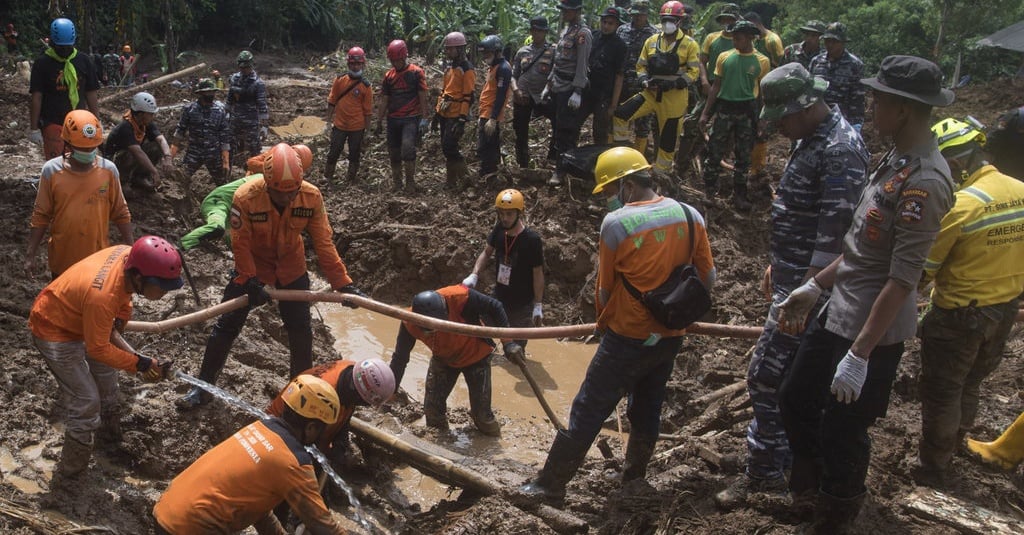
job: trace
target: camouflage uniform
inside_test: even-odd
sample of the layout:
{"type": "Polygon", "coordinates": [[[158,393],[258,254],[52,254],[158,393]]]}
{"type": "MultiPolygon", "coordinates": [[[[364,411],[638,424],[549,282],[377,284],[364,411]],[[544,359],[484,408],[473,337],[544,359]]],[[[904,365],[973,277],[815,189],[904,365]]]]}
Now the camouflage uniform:
{"type": "Polygon", "coordinates": [[[829,60],[825,51],[821,53],[812,59],[808,70],[814,75],[823,78],[829,82],[829,86],[825,96],[825,101],[830,105],[838,105],[847,121],[853,125],[863,125],[865,115],[865,87],[860,82],[863,77],[863,62],[849,51],[844,51],[843,55],[834,62],[829,60]]]}
{"type": "MultiPolygon", "coordinates": [[[[627,51],[623,81],[619,101],[619,105],[642,91],[636,69],[636,65],[646,40],[659,32],[657,28],[649,24],[641,28],[634,28],[632,23],[625,23],[617,29],[617,35],[626,43],[627,51]]],[[[637,140],[646,140],[651,131],[653,113],[633,121],[634,128],[637,140]]],[[[629,142],[629,123],[614,119],[613,139],[616,144],[629,142]]]]}
{"type": "Polygon", "coordinates": [[[221,152],[231,148],[231,135],[229,124],[229,116],[222,102],[216,101],[210,106],[204,106],[197,101],[188,105],[183,109],[174,134],[174,139],[179,140],[188,135],[187,150],[183,161],[188,176],[192,176],[204,164],[215,181],[223,178],[221,152]]]}
{"type": "Polygon", "coordinates": [[[254,70],[247,76],[238,71],[230,77],[227,99],[227,109],[230,115],[230,119],[232,138],[232,156],[237,160],[243,161],[261,152],[261,141],[259,135],[260,127],[266,124],[269,120],[269,111],[265,84],[254,70]]]}
{"type": "Polygon", "coordinates": [[[804,42],[800,42],[789,45],[785,48],[781,65],[783,65],[796,62],[801,64],[806,69],[810,70],[810,66],[812,59],[821,51],[820,47],[818,51],[812,54],[804,51],[804,42]]]}
{"type": "MultiPolygon", "coordinates": [[[[833,106],[831,111],[811,136],[798,142],[783,173],[772,208],[772,223],[769,254],[772,273],[772,304],[749,366],[747,378],[748,392],[752,401],[754,416],[746,431],[749,456],[746,475],[755,479],[779,479],[792,459],[779,411],[778,390],[790,361],[800,344],[800,337],[787,335],[777,330],[778,306],[796,288],[801,285],[809,267],[823,269],[842,253],[842,239],[851,224],[854,209],[864,185],[869,157],[863,139],[833,106]]],[[[814,316],[828,296],[824,296],[810,316],[814,316]]]]}

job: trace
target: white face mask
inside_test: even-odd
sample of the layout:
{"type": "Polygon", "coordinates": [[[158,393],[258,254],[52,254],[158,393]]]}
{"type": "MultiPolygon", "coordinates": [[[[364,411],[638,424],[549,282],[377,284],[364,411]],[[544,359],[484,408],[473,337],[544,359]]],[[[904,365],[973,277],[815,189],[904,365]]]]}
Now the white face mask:
{"type": "Polygon", "coordinates": [[[678,29],[676,24],[672,22],[663,22],[663,32],[667,34],[674,34],[678,29]]]}

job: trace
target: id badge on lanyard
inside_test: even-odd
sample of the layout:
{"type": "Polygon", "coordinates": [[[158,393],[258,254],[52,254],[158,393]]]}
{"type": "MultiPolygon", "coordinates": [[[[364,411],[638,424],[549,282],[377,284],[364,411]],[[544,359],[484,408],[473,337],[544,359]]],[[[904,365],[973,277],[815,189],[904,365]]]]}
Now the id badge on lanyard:
{"type": "Polygon", "coordinates": [[[501,263],[498,267],[497,282],[503,285],[508,286],[510,282],[511,271],[512,271],[511,265],[505,263],[501,263]]]}

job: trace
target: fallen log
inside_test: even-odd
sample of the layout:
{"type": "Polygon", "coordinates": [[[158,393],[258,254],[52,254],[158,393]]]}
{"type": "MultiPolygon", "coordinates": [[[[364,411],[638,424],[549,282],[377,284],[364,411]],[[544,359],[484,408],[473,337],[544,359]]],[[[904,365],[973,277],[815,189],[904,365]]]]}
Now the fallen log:
{"type": "Polygon", "coordinates": [[[950,526],[962,533],[979,535],[1004,534],[1018,534],[1024,532],[1024,523],[996,512],[971,504],[929,488],[918,487],[909,495],[901,500],[900,504],[912,514],[950,526]]]}
{"type": "MultiPolygon", "coordinates": [[[[350,424],[352,432],[391,452],[415,468],[448,484],[456,485],[481,495],[506,495],[507,490],[475,471],[457,465],[450,460],[428,452],[395,436],[385,432],[357,418],[352,418],[350,424]]],[[[510,500],[510,503],[540,518],[558,533],[579,533],[587,531],[588,527],[584,521],[566,512],[553,507],[530,501],[510,500]]]]}
{"type": "Polygon", "coordinates": [[[146,83],[128,88],[103,97],[99,99],[98,103],[102,105],[125,97],[131,94],[146,90],[150,88],[165,84],[177,79],[190,75],[207,67],[207,63],[203,62],[179,71],[159,77],[146,83]]]}

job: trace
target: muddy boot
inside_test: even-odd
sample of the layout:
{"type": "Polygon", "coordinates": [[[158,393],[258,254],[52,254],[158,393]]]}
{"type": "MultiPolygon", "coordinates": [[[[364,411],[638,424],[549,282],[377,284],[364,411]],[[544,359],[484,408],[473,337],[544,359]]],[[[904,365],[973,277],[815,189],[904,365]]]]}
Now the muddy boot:
{"type": "Polygon", "coordinates": [[[556,169],[546,183],[550,186],[560,186],[564,183],[565,179],[565,173],[556,169]]]}
{"type": "Polygon", "coordinates": [[[87,444],[79,441],[65,432],[61,458],[58,465],[56,471],[59,475],[65,478],[74,477],[81,473],[88,467],[91,457],[93,446],[91,443],[87,444]]]}
{"type": "Polygon", "coordinates": [[[551,503],[561,503],[565,496],[565,488],[583,462],[590,445],[576,441],[569,436],[566,431],[559,431],[550,449],[544,466],[535,478],[518,489],[519,494],[533,500],[539,499],[551,503]]]}
{"type": "Polygon", "coordinates": [[[801,518],[810,519],[816,505],[822,471],[822,467],[819,461],[811,458],[795,456],[793,460],[789,481],[789,490],[792,502],[791,508],[794,514],[801,518]]]}
{"type": "Polygon", "coordinates": [[[95,435],[96,440],[102,442],[115,445],[121,443],[123,436],[121,425],[121,409],[116,407],[112,409],[101,411],[101,424],[95,435]]]}
{"type": "Polygon", "coordinates": [[[641,479],[645,478],[648,463],[654,451],[656,443],[656,438],[638,436],[631,433],[628,440],[623,467],[622,478],[623,483],[637,479],[641,479]]]}
{"type": "Polygon", "coordinates": [[[193,387],[186,395],[176,400],[175,404],[178,409],[182,411],[189,411],[191,410],[207,404],[212,401],[213,395],[198,387],[193,387]]]}
{"type": "Polygon", "coordinates": [[[350,164],[347,170],[345,181],[349,184],[353,184],[358,181],[357,177],[359,166],[350,164]]]}
{"type": "Polygon", "coordinates": [[[458,182],[456,178],[456,161],[451,159],[447,159],[445,165],[446,176],[445,187],[446,190],[454,190],[458,187],[458,182]]]}
{"type": "Polygon", "coordinates": [[[732,205],[737,212],[746,213],[750,211],[752,207],[752,205],[747,196],[747,187],[746,183],[738,183],[734,185],[734,189],[732,195],[732,205]]]}
{"type": "Polygon", "coordinates": [[[719,194],[720,190],[718,180],[714,179],[709,180],[705,178],[704,185],[704,193],[706,198],[711,199],[715,197],[719,194]]]}
{"type": "Polygon", "coordinates": [[[455,162],[455,165],[453,171],[454,180],[458,189],[463,190],[469,187],[468,178],[468,165],[464,158],[455,162]]]}
{"type": "Polygon", "coordinates": [[[501,425],[492,414],[490,415],[478,417],[473,415],[472,419],[474,424],[479,431],[485,435],[497,437],[501,435],[501,425]]]}
{"type": "Polygon", "coordinates": [[[780,477],[772,479],[757,479],[743,474],[728,487],[714,496],[717,507],[727,511],[745,505],[750,494],[757,493],[784,493],[786,489],[786,481],[784,477],[780,477]]]}
{"type": "Polygon", "coordinates": [[[324,177],[324,185],[329,187],[333,182],[336,170],[336,161],[333,165],[329,164],[325,166],[323,175],[324,177]]]}
{"type": "Polygon", "coordinates": [[[396,192],[401,191],[403,187],[402,172],[402,162],[392,162],[391,167],[393,182],[392,192],[396,192]]]}
{"type": "Polygon", "coordinates": [[[1024,458],[1024,412],[1002,434],[999,438],[992,442],[982,442],[967,438],[967,448],[987,462],[995,464],[1006,470],[1013,470],[1024,458]]]}
{"type": "Polygon", "coordinates": [[[797,533],[808,535],[838,535],[849,534],[859,532],[854,527],[856,519],[859,514],[866,496],[866,492],[852,498],[839,498],[823,493],[819,493],[814,522],[797,527],[797,533]]]}
{"type": "Polygon", "coordinates": [[[417,193],[419,189],[415,183],[416,160],[402,162],[404,163],[405,182],[405,188],[408,193],[413,194],[417,193]]]}

